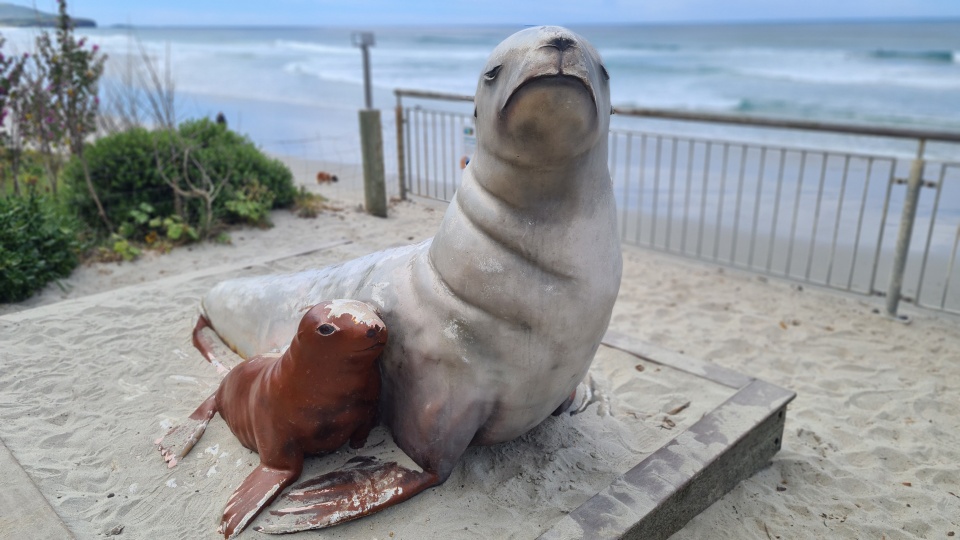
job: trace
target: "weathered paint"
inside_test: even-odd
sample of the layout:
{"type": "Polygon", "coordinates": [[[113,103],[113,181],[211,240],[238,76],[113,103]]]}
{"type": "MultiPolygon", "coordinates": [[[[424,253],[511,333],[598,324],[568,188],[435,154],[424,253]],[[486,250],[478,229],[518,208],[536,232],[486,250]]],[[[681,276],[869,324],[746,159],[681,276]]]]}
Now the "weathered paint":
{"type": "MultiPolygon", "coordinates": [[[[236,366],[225,376],[216,393],[205,401],[191,416],[187,423],[172,430],[158,443],[162,455],[171,468],[192,448],[202,435],[209,421],[218,411],[243,445],[259,453],[261,462],[233,494],[226,505],[219,531],[229,539],[237,534],[287,486],[294,482],[302,470],[304,455],[331,452],[349,441],[354,448],[362,446],[375,422],[380,388],[379,368],[376,361],[388,339],[386,326],[371,306],[350,300],[335,300],[320,303],[308,310],[302,317],[296,334],[283,354],[257,356],[236,366]]],[[[220,447],[208,449],[216,456],[220,447]]]]}

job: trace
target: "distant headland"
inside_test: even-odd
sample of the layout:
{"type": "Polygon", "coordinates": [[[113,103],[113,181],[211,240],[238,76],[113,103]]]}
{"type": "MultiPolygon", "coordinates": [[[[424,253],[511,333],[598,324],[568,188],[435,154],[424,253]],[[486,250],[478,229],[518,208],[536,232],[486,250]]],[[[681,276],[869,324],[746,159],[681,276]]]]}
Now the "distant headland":
{"type": "MultiPolygon", "coordinates": [[[[54,27],[57,25],[58,15],[44,12],[29,7],[8,3],[0,2],[0,27],[54,27]]],[[[97,27],[95,20],[89,19],[70,17],[74,27],[97,27]]]]}

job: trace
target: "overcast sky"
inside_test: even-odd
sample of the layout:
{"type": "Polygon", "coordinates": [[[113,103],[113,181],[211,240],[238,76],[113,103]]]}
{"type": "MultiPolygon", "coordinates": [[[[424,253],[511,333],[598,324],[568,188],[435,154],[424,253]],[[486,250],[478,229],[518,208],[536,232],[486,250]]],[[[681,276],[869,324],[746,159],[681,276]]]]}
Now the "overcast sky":
{"type": "MultiPolygon", "coordinates": [[[[558,0],[302,0],[67,0],[70,11],[73,16],[93,18],[102,26],[121,23],[140,25],[300,25],[307,26],[350,25],[506,24],[640,23],[645,22],[719,22],[742,21],[907,18],[960,18],[960,0],[558,0]]],[[[36,7],[46,11],[55,11],[57,5],[51,0],[36,0],[36,7]]],[[[12,0],[16,3],[28,4],[26,0],[12,0]]]]}

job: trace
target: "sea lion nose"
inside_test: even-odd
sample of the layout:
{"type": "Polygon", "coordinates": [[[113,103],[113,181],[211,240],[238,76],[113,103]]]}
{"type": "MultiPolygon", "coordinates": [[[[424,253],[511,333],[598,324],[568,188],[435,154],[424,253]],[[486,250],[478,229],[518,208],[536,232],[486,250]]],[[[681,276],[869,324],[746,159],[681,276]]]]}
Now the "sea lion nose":
{"type": "Polygon", "coordinates": [[[548,46],[553,47],[557,49],[562,52],[574,46],[575,46],[576,42],[572,39],[567,37],[559,36],[552,39],[548,42],[548,46]]]}
{"type": "Polygon", "coordinates": [[[373,328],[370,328],[366,333],[366,337],[369,338],[375,338],[377,334],[377,329],[373,328]]]}

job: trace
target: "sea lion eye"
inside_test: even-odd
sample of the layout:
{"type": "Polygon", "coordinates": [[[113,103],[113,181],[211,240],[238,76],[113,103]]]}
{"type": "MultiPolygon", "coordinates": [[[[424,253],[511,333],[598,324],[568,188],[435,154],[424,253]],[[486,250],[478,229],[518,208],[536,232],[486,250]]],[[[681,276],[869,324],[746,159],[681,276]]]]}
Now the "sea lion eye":
{"type": "Polygon", "coordinates": [[[604,80],[610,80],[610,77],[608,72],[605,67],[601,64],[600,67],[604,80]]]}
{"type": "Polygon", "coordinates": [[[330,324],[322,324],[317,328],[317,332],[324,336],[328,336],[332,334],[336,331],[336,327],[330,324]]]}
{"type": "Polygon", "coordinates": [[[494,80],[496,78],[502,67],[502,64],[494,67],[485,73],[484,76],[485,80],[490,81],[494,80]]]}

